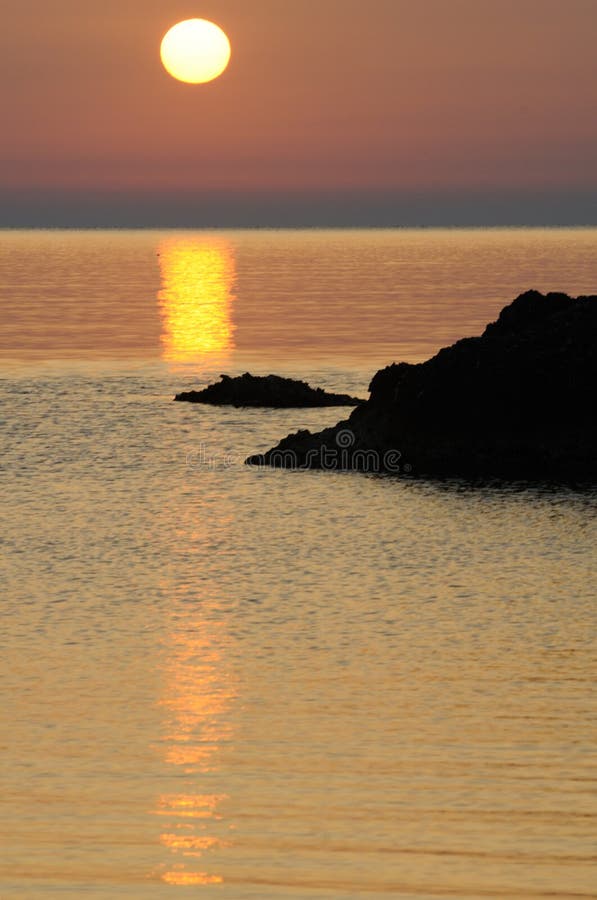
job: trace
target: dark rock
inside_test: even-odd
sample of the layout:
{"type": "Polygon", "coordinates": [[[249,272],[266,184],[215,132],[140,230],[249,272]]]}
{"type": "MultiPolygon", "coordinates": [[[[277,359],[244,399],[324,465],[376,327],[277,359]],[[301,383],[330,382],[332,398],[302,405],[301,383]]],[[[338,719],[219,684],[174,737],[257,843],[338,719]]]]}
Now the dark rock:
{"type": "Polygon", "coordinates": [[[481,337],[462,339],[421,364],[396,363],[378,371],[370,383],[370,399],[354,410],[348,419],[317,434],[303,431],[287,437],[267,453],[250,457],[248,463],[290,467],[355,469],[364,471],[407,472],[424,476],[567,481],[597,481],[597,422],[595,396],[597,381],[597,296],[572,298],[562,294],[527,291],[502,310],[497,321],[488,325],[481,337]]]}
{"type": "Polygon", "coordinates": [[[238,407],[304,408],[309,407],[355,406],[365,401],[343,394],[329,393],[320,388],[313,388],[305,382],[275,375],[257,376],[246,373],[236,378],[223,374],[219,383],[213,384],[200,391],[183,392],[175,396],[175,400],[218,405],[231,405],[238,407]]]}

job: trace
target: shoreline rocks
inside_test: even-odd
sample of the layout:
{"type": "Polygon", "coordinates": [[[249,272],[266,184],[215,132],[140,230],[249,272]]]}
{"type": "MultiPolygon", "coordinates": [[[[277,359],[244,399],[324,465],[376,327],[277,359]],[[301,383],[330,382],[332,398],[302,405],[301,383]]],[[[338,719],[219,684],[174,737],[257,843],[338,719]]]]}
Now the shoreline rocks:
{"type": "Polygon", "coordinates": [[[337,425],[315,434],[305,430],[287,436],[274,448],[246,459],[247,464],[290,468],[354,470],[368,472],[410,473],[429,477],[499,478],[508,480],[597,481],[597,296],[572,298],[564,294],[527,291],[502,310],[496,322],[489,324],[481,336],[461,339],[421,364],[394,363],[376,373],[369,387],[371,397],[337,425]]]}
{"type": "Polygon", "coordinates": [[[310,407],[357,406],[365,401],[345,394],[328,393],[321,388],[313,388],[305,382],[275,375],[257,376],[246,373],[240,376],[233,377],[223,374],[220,382],[211,385],[200,391],[183,392],[176,395],[174,400],[215,405],[231,405],[235,407],[304,408],[310,407]]]}

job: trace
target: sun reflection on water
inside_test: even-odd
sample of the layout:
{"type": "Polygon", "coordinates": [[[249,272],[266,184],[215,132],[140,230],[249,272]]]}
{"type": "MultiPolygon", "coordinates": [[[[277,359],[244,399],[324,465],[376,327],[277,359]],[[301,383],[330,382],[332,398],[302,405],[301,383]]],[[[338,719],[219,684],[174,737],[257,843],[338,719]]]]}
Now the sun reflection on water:
{"type": "Polygon", "coordinates": [[[170,858],[160,876],[167,884],[178,886],[219,884],[224,880],[220,874],[195,869],[197,860],[231,846],[227,838],[232,826],[226,822],[219,808],[228,795],[209,789],[219,786],[217,773],[222,745],[232,740],[233,730],[227,714],[237,694],[232,674],[226,660],[227,630],[216,600],[203,600],[198,614],[199,600],[192,615],[182,615],[175,601],[167,637],[167,653],[164,665],[164,693],[160,704],[166,711],[161,755],[181,785],[181,791],[159,795],[153,814],[163,818],[164,826],[159,842],[169,851],[170,858]]]}
{"type": "Polygon", "coordinates": [[[193,872],[193,873],[182,871],[172,871],[164,875],[163,880],[168,884],[175,886],[206,885],[221,884],[224,880],[219,876],[212,876],[202,872],[193,872]]]}
{"type": "Polygon", "coordinates": [[[158,249],[162,284],[158,297],[162,321],[162,356],[168,363],[176,365],[199,364],[216,360],[226,360],[230,351],[234,349],[234,326],[232,320],[233,289],[235,276],[235,263],[232,247],[225,239],[218,237],[170,237],[161,242],[158,249]]]}

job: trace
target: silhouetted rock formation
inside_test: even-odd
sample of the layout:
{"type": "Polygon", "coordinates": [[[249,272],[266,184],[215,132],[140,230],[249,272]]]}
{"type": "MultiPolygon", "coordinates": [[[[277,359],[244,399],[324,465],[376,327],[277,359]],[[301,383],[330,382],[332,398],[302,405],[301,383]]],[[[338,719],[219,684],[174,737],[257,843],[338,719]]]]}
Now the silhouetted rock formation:
{"type": "Polygon", "coordinates": [[[309,407],[355,406],[365,401],[343,394],[326,393],[322,388],[313,388],[305,382],[275,375],[257,376],[246,373],[240,376],[233,377],[223,374],[219,383],[212,384],[200,391],[183,392],[175,396],[175,400],[218,405],[231,405],[238,407],[304,408],[309,407]]]}
{"type": "Polygon", "coordinates": [[[597,481],[597,432],[595,390],[597,383],[597,296],[573,298],[563,294],[528,291],[509,304],[480,337],[464,338],[421,364],[395,363],[377,372],[370,385],[370,399],[354,410],[348,419],[315,435],[303,430],[286,438],[266,454],[249,457],[248,463],[290,467],[354,469],[368,471],[410,472],[420,475],[447,477],[490,477],[531,480],[597,481]]]}

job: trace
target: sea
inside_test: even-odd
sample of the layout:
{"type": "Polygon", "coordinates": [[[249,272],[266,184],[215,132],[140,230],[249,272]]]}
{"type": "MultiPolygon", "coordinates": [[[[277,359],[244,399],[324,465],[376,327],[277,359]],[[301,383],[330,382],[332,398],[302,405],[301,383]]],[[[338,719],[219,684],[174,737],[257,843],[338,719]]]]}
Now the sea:
{"type": "Polygon", "coordinates": [[[461,337],[477,334],[525,289],[597,294],[597,229],[418,230],[68,231],[0,231],[1,622],[0,898],[4,899],[199,900],[412,900],[597,897],[597,696],[596,691],[597,491],[545,484],[438,481],[337,471],[281,471],[245,466],[244,459],[299,428],[320,429],[348,416],[349,409],[282,410],[222,408],[172,402],[175,393],[245,371],[280,374],[365,398],[375,371],[393,361],[419,362],[461,337]]]}

